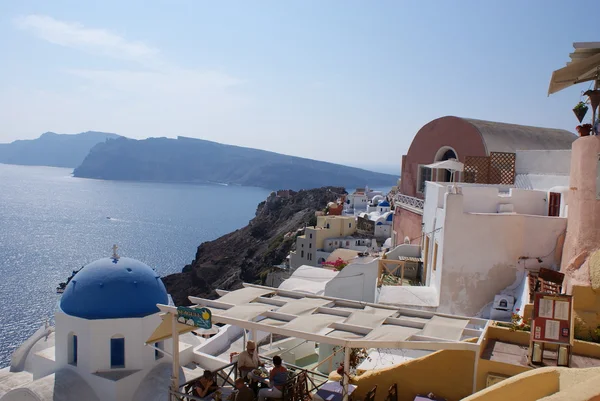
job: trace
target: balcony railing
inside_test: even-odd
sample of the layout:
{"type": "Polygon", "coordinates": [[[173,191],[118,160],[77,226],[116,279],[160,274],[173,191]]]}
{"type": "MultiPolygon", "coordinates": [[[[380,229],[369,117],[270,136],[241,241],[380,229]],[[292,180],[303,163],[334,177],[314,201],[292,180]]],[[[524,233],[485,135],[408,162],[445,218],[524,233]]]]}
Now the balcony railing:
{"type": "Polygon", "coordinates": [[[393,200],[395,206],[410,209],[422,214],[424,206],[424,200],[417,198],[398,193],[394,196],[393,200]]]}

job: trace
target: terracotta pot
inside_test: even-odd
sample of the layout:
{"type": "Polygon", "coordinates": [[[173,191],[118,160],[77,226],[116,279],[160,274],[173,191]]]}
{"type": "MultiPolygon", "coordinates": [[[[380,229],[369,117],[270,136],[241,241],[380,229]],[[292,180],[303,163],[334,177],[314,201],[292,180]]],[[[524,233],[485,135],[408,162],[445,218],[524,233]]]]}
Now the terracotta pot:
{"type": "Polygon", "coordinates": [[[580,123],[582,122],[588,110],[588,107],[586,106],[583,108],[574,108],[573,111],[576,117],[580,123]]]}
{"type": "Polygon", "coordinates": [[[592,105],[592,111],[594,111],[600,104],[600,90],[588,90],[583,94],[589,97],[591,105],[592,105]]]}

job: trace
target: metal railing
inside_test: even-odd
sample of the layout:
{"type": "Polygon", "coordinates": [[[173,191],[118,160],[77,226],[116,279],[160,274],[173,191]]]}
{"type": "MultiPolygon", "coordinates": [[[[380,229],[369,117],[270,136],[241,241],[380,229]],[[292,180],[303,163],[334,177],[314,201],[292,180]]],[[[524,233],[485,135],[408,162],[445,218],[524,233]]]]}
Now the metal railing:
{"type": "MultiPolygon", "coordinates": [[[[308,370],[293,364],[285,363],[285,366],[291,374],[288,378],[292,379],[302,372],[305,372],[308,380],[308,392],[316,391],[328,380],[328,376],[318,371],[308,370]]],[[[220,388],[228,386],[235,387],[235,380],[238,376],[237,360],[224,366],[212,373],[215,375],[217,386],[220,388]]],[[[179,387],[179,391],[168,390],[171,396],[178,400],[187,401],[205,400],[205,398],[201,398],[193,395],[193,384],[200,378],[198,377],[186,382],[179,387]]],[[[270,363],[272,359],[262,356],[258,356],[262,361],[270,363]]]]}
{"type": "Polygon", "coordinates": [[[399,193],[394,196],[393,201],[395,206],[405,207],[419,211],[423,212],[424,204],[424,200],[399,193]]]}

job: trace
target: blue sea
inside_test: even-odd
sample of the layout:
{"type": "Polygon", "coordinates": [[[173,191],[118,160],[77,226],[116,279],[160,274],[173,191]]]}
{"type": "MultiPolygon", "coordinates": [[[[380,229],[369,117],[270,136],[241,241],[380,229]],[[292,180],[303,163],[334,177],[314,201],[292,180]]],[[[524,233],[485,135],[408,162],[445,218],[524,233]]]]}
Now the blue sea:
{"type": "Polygon", "coordinates": [[[162,275],[177,272],[193,260],[198,245],[244,226],[253,218],[258,203],[266,199],[270,191],[258,188],[214,185],[195,185],[121,182],[82,179],[71,177],[71,169],[6,165],[0,164],[0,367],[8,366],[12,351],[47,320],[51,320],[60,296],[55,292],[58,283],[66,280],[73,270],[99,258],[111,256],[113,243],[119,245],[119,255],[137,259],[153,267],[162,275]]]}

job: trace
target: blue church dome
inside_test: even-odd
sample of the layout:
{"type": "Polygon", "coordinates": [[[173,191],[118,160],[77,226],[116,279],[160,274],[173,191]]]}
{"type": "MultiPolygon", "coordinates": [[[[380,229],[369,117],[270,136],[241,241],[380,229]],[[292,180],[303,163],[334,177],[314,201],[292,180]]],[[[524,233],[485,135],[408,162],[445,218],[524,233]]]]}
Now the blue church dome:
{"type": "Polygon", "coordinates": [[[378,204],[378,206],[383,207],[390,207],[390,203],[386,200],[383,201],[378,204]]]}
{"type": "Polygon", "coordinates": [[[60,302],[60,307],[67,315],[88,319],[102,319],[135,318],[144,317],[159,311],[156,304],[160,303],[165,304],[169,303],[166,289],[157,273],[151,268],[142,262],[128,258],[103,258],[86,265],[74,276],[66,287],[60,302]]]}

